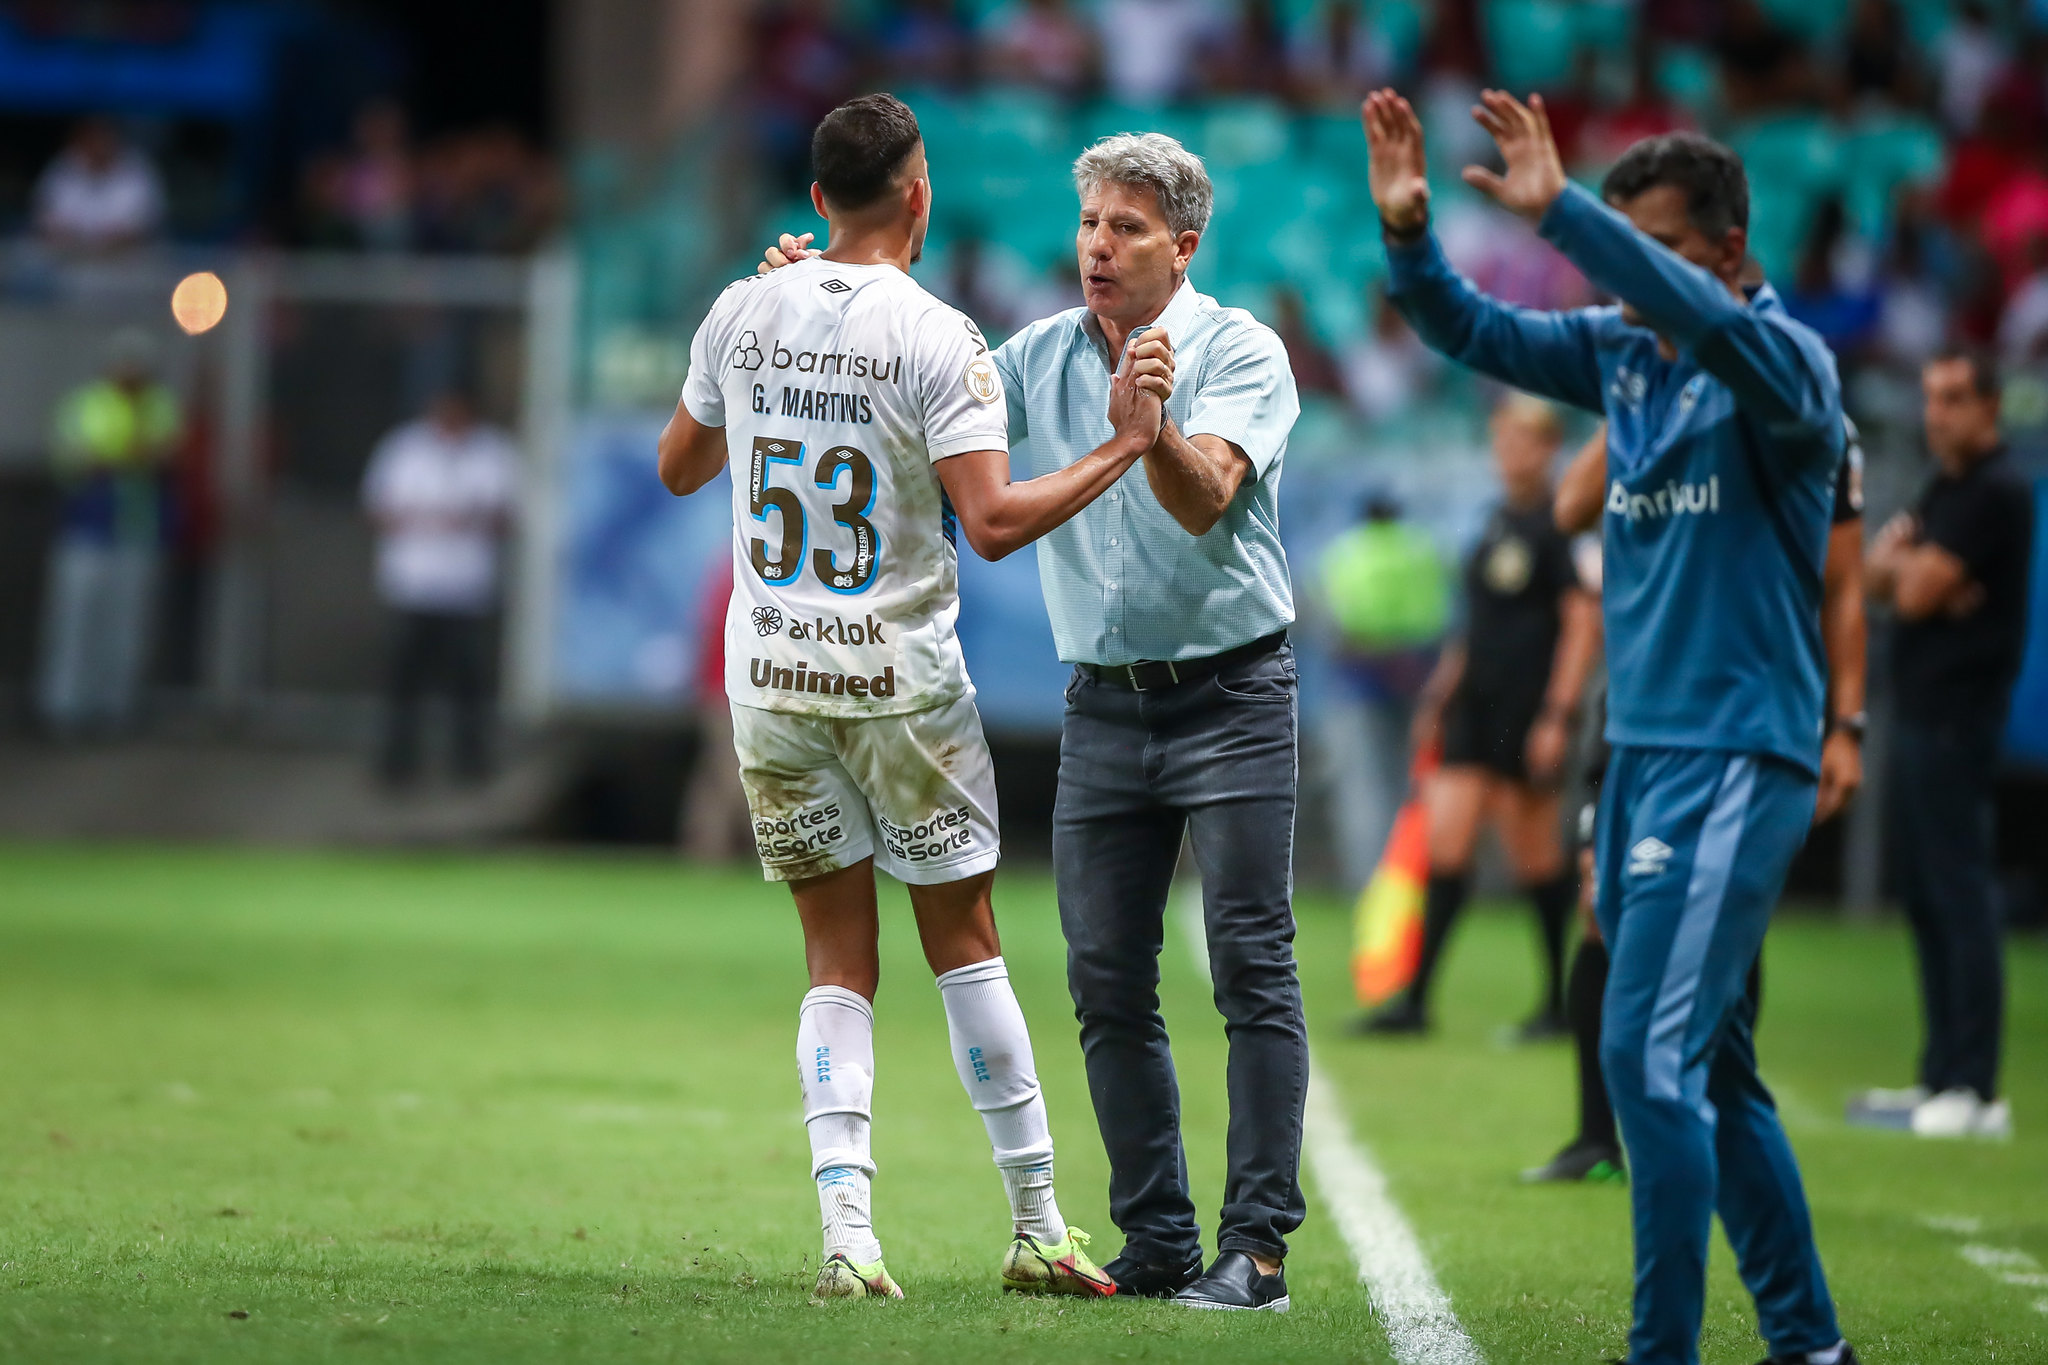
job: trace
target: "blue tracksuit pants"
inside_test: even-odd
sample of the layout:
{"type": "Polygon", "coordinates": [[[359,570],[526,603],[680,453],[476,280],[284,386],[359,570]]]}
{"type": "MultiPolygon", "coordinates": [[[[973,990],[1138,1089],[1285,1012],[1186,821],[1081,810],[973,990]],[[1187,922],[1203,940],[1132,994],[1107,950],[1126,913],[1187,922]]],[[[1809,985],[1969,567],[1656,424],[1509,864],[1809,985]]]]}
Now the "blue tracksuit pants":
{"type": "Polygon", "coordinates": [[[1797,1164],[1757,1067],[1744,987],[1789,867],[1809,828],[1817,788],[1811,775],[1766,754],[1616,746],[1601,793],[1597,846],[1597,913],[1611,956],[1600,1057],[1631,1165],[1636,1278],[1630,1365],[1697,1365],[1711,1217],[1719,1211],[1773,1356],[1832,1347],[1841,1337],[1815,1244],[1797,1164]]]}

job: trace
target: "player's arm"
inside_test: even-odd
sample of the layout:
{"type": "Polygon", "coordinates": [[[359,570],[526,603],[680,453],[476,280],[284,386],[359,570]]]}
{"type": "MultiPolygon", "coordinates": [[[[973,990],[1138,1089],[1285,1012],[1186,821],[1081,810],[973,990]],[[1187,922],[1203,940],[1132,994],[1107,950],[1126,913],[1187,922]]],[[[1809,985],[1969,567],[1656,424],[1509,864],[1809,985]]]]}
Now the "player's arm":
{"type": "Polygon", "coordinates": [[[1590,411],[1601,412],[1603,384],[1595,350],[1595,326],[1588,314],[1544,312],[1508,306],[1481,294],[1449,264],[1429,227],[1429,193],[1421,123],[1408,102],[1388,89],[1370,95],[1361,109],[1370,155],[1370,189],[1380,216],[1390,271],[1387,297],[1427,344],[1463,364],[1517,387],[1590,411]]]}
{"type": "Polygon", "coordinates": [[[1569,462],[1559,482],[1553,505],[1554,521],[1560,531],[1569,536],[1592,530],[1598,523],[1605,502],[1607,426],[1603,422],[1569,462]]]}
{"type": "Polygon", "coordinates": [[[1032,480],[1011,482],[1008,452],[996,450],[973,451],[940,459],[933,466],[972,549],[985,560],[998,560],[1065,523],[1118,481],[1158,441],[1163,415],[1161,392],[1165,384],[1153,367],[1136,361],[1134,350],[1113,382],[1109,415],[1114,429],[1112,439],[1065,467],[1032,480]]]}
{"type": "Polygon", "coordinates": [[[738,286],[730,286],[693,335],[690,352],[690,365],[674,412],[658,441],[658,476],[665,487],[678,497],[692,494],[714,479],[727,462],[725,398],[717,377],[728,356],[730,342],[721,319],[721,310],[738,286]]]}
{"type": "Polygon", "coordinates": [[[658,467],[660,480],[673,495],[682,496],[694,493],[715,478],[728,461],[724,427],[703,424],[687,409],[687,398],[682,398],[660,437],[658,467]]]}

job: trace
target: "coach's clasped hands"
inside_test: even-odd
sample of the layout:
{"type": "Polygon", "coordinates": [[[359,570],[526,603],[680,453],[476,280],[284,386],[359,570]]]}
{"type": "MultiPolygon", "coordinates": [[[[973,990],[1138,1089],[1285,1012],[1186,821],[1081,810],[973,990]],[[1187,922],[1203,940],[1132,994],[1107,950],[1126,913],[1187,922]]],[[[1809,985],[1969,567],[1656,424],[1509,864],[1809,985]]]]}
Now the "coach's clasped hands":
{"type": "MultiPolygon", "coordinates": [[[[1526,104],[1502,90],[1485,90],[1471,113],[1494,140],[1506,165],[1504,175],[1476,165],[1463,169],[1462,180],[1529,221],[1538,222],[1568,184],[1541,95],[1532,95],[1526,104]]],[[[1429,197],[1422,125],[1408,101],[1388,88],[1371,93],[1360,107],[1368,144],[1370,190],[1386,231],[1398,239],[1418,236],[1427,225],[1429,197]]]]}
{"type": "Polygon", "coordinates": [[[1165,424],[1164,403],[1172,396],[1174,371],[1172,346],[1164,331],[1154,327],[1127,349],[1121,366],[1112,380],[1107,416],[1118,438],[1128,442],[1128,452],[1135,461],[1157,443],[1165,424]]]}

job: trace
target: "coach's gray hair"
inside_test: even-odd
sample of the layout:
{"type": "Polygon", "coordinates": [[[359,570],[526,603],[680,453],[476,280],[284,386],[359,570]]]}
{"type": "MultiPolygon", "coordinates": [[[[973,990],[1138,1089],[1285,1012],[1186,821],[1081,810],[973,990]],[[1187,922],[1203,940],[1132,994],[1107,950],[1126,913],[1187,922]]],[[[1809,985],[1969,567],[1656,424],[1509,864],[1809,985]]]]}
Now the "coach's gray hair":
{"type": "Polygon", "coordinates": [[[1106,137],[1084,151],[1074,164],[1073,173],[1077,191],[1083,199],[1106,183],[1150,188],[1155,194],[1170,232],[1204,232],[1211,216],[1215,191],[1201,159],[1172,137],[1158,133],[1124,134],[1106,137]]]}

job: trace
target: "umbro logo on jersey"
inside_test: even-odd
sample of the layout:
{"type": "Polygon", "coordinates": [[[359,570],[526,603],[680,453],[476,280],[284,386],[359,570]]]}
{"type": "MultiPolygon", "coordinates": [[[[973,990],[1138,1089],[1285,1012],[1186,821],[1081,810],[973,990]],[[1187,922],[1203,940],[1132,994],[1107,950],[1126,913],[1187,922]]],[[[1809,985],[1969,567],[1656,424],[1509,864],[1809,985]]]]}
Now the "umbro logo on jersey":
{"type": "Polygon", "coordinates": [[[1670,846],[1652,835],[1639,841],[1629,850],[1626,871],[1628,875],[1642,877],[1655,876],[1663,872],[1674,852],[1670,846]]]}
{"type": "Polygon", "coordinates": [[[1631,408],[1639,407],[1646,396],[1648,383],[1646,377],[1623,366],[1617,369],[1608,391],[1621,405],[1631,408]]]}
{"type": "Polygon", "coordinates": [[[765,361],[765,355],[759,344],[757,334],[751,330],[742,332],[732,358],[732,366],[737,369],[750,371],[759,370],[765,361]]]}
{"type": "Polygon", "coordinates": [[[850,292],[852,287],[837,277],[825,279],[819,287],[826,292],[834,294],[842,294],[850,292]]]}
{"type": "Polygon", "coordinates": [[[765,637],[779,633],[783,629],[784,620],[782,612],[771,605],[753,608],[752,620],[759,636],[765,637]]]}

